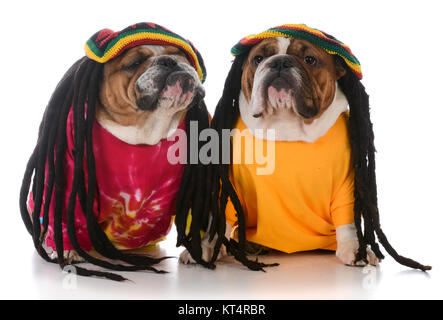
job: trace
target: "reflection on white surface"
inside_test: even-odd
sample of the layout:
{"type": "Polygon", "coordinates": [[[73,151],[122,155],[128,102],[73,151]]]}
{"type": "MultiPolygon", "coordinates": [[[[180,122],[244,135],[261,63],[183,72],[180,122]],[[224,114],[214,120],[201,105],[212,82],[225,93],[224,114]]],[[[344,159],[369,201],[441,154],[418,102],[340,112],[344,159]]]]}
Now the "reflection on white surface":
{"type": "MultiPolygon", "coordinates": [[[[30,239],[21,252],[13,251],[12,261],[22,261],[2,282],[2,287],[9,290],[2,290],[0,298],[110,299],[372,299],[395,298],[426,298],[441,297],[441,285],[440,276],[433,271],[427,274],[420,271],[406,269],[388,258],[378,267],[349,267],[342,265],[333,253],[322,251],[299,253],[290,255],[277,253],[259,258],[264,262],[280,262],[279,266],[266,269],[266,273],[250,271],[229,257],[220,262],[215,270],[209,270],[200,266],[179,264],[175,258],[162,262],[158,267],[170,273],[164,274],[155,274],[151,272],[132,272],[120,273],[132,281],[121,283],[101,279],[80,277],[61,271],[57,265],[47,263],[34,253],[30,239]]],[[[175,232],[171,232],[167,240],[160,245],[159,254],[164,254],[178,256],[182,248],[174,248],[175,232]]]]}

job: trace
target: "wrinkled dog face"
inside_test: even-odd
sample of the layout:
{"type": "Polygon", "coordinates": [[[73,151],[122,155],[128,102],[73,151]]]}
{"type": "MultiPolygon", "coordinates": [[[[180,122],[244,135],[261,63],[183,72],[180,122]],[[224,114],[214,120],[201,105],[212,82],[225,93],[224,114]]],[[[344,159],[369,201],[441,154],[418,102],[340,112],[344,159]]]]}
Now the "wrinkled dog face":
{"type": "Polygon", "coordinates": [[[176,47],[165,48],[164,53],[170,53],[160,55],[150,59],[142,55],[131,65],[127,67],[130,70],[133,66],[148,60],[145,71],[136,79],[134,86],[137,106],[143,110],[154,110],[157,108],[176,108],[180,109],[188,106],[194,97],[194,95],[198,95],[203,96],[204,92],[200,84],[197,73],[189,64],[187,59],[176,47]]]}
{"type": "Polygon", "coordinates": [[[302,39],[284,38],[280,37],[264,40],[252,48],[243,66],[242,83],[242,91],[249,104],[250,112],[253,117],[262,119],[284,115],[294,116],[308,122],[320,116],[333,101],[335,92],[335,83],[345,72],[344,68],[329,54],[321,48],[309,42],[302,39]]]}
{"type": "Polygon", "coordinates": [[[204,91],[196,71],[191,65],[183,52],[174,46],[148,45],[141,45],[128,50],[122,55],[106,64],[104,68],[104,76],[100,96],[100,102],[97,114],[98,121],[116,136],[130,143],[143,143],[142,135],[156,135],[164,138],[166,131],[171,131],[171,120],[176,126],[186,112],[187,108],[191,106],[194,99],[203,99],[204,91]],[[129,135],[140,138],[128,138],[129,135]]]}

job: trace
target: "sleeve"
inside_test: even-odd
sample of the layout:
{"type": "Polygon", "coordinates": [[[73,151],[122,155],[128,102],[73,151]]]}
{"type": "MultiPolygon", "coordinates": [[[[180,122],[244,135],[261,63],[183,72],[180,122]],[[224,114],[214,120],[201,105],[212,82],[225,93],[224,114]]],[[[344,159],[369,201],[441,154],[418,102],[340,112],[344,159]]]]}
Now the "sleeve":
{"type": "Polygon", "coordinates": [[[354,171],[350,167],[343,181],[336,191],[331,203],[331,213],[332,221],[335,227],[337,227],[354,222],[354,171]]]}

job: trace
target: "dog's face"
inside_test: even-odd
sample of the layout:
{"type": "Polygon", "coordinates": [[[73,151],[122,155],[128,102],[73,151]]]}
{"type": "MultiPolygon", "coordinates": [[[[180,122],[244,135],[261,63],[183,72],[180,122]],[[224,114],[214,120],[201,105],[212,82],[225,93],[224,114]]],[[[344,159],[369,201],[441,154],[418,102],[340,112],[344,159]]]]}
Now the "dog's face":
{"type": "Polygon", "coordinates": [[[263,119],[285,115],[297,117],[308,123],[322,114],[333,101],[335,93],[335,83],[345,72],[344,67],[331,55],[321,48],[303,39],[299,39],[278,37],[261,41],[251,49],[243,66],[242,81],[242,91],[249,104],[249,112],[253,117],[263,119]]]}
{"type": "Polygon", "coordinates": [[[184,53],[176,47],[168,45],[141,45],[128,50],[123,54],[108,62],[104,68],[103,82],[100,93],[100,100],[97,116],[99,122],[116,135],[130,143],[135,143],[144,141],[132,141],[132,138],[127,138],[129,127],[133,129],[133,135],[141,136],[140,132],[134,133],[137,129],[147,131],[143,134],[150,134],[165,135],[159,131],[170,131],[171,121],[177,124],[184,115],[194,99],[203,99],[204,91],[196,71],[190,64],[184,53]],[[119,134],[115,128],[118,124],[120,127],[119,134]],[[121,130],[121,126],[127,127],[121,130]],[[126,130],[124,134],[120,132],[126,130]]]}

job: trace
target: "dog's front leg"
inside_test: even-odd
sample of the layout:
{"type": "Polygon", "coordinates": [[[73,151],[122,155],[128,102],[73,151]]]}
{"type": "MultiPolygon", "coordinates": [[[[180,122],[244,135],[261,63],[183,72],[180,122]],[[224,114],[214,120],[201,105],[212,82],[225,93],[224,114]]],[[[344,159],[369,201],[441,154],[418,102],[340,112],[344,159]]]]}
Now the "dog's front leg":
{"type": "MultiPolygon", "coordinates": [[[[217,238],[217,234],[210,243],[209,238],[209,226],[211,225],[211,221],[212,217],[211,216],[208,225],[208,231],[207,229],[201,241],[202,255],[202,259],[208,263],[213,255],[215,245],[217,238]]],[[[193,263],[197,263],[191,256],[188,250],[184,250],[180,255],[179,260],[182,263],[186,264],[193,263]]],[[[227,255],[226,247],[222,243],[217,259],[218,261],[222,258],[227,255]]],[[[231,232],[232,228],[230,224],[226,222],[225,238],[230,239],[231,232]]]]}
{"type": "MultiPolygon", "coordinates": [[[[336,228],[337,248],[336,255],[344,264],[352,266],[363,266],[367,264],[361,260],[356,262],[356,257],[359,245],[355,223],[351,223],[349,224],[343,225],[336,228]]],[[[379,264],[379,260],[368,246],[367,248],[367,260],[369,264],[375,266],[379,264]]]]}
{"type": "MultiPolygon", "coordinates": [[[[85,262],[85,260],[74,250],[65,250],[64,249],[63,254],[65,261],[67,261],[68,264],[85,262]]],[[[51,258],[53,259],[57,259],[57,252],[55,251],[54,250],[51,254],[51,258]]]]}

